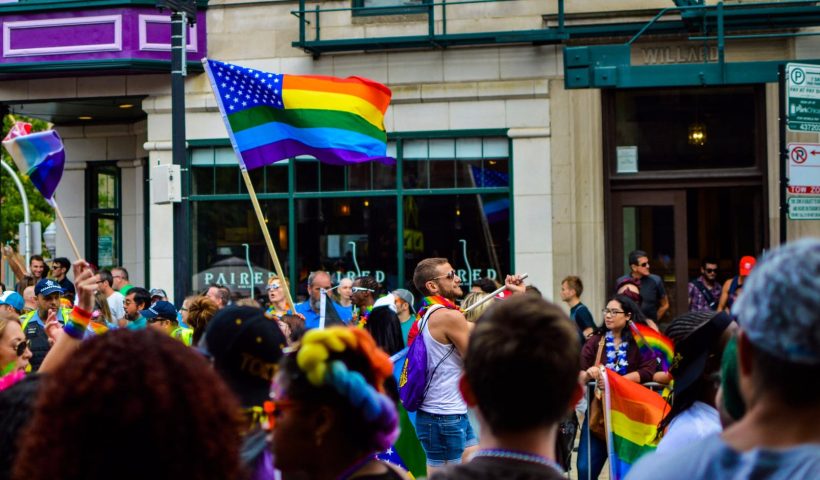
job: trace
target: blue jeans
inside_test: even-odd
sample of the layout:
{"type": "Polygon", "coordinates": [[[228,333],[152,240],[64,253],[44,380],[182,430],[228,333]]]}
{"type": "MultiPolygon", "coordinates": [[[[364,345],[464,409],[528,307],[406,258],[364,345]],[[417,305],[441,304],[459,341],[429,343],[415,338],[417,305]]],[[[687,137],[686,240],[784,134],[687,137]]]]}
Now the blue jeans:
{"type": "Polygon", "coordinates": [[[577,459],[578,480],[597,479],[608,456],[606,442],[593,435],[589,435],[588,420],[588,416],[589,412],[587,411],[581,430],[577,459]]]}
{"type": "Polygon", "coordinates": [[[442,466],[448,463],[460,463],[462,454],[465,449],[478,443],[466,414],[446,415],[438,415],[418,410],[416,414],[416,429],[419,440],[427,456],[427,465],[435,467],[442,466]]]}

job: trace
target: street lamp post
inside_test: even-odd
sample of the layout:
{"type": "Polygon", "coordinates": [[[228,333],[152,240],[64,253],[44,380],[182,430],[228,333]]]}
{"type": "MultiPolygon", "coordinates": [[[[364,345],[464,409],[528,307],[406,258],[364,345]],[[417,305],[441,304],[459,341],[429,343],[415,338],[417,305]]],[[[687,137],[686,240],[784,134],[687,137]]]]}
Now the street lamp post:
{"type": "Polygon", "coordinates": [[[168,8],[171,12],[172,27],[171,36],[171,80],[172,148],[173,164],[180,166],[180,171],[183,176],[180,187],[182,201],[173,204],[174,248],[174,302],[179,306],[191,288],[189,248],[189,215],[187,203],[186,159],[185,106],[185,97],[184,78],[187,74],[186,49],[187,25],[196,23],[196,4],[194,0],[157,0],[156,4],[160,9],[168,8]]]}

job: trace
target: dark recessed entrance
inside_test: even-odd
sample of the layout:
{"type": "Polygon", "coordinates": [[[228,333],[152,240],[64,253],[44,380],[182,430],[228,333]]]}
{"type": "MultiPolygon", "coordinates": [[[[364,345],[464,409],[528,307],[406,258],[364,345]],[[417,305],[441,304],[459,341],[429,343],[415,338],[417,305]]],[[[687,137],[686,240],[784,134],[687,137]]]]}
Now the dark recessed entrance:
{"type": "Polygon", "coordinates": [[[687,282],[699,274],[700,259],[707,256],[717,257],[720,269],[719,280],[735,275],[739,258],[744,255],[756,255],[768,245],[765,147],[765,114],[763,85],[709,88],[628,90],[604,92],[604,131],[608,291],[612,291],[617,277],[629,271],[627,256],[632,249],[646,250],[649,254],[652,272],[663,277],[670,301],[670,313],[661,321],[665,323],[688,310],[687,282]]]}

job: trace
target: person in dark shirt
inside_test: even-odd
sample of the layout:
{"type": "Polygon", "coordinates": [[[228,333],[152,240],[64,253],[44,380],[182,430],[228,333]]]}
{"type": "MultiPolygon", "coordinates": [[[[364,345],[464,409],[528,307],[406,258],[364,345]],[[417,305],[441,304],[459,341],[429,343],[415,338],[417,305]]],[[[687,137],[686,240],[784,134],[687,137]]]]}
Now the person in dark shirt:
{"type": "Polygon", "coordinates": [[[636,250],[629,253],[630,273],[618,278],[615,283],[619,286],[625,279],[632,278],[639,281],[641,301],[640,307],[646,317],[656,323],[659,323],[669,309],[669,300],[661,277],[650,273],[650,266],[649,259],[646,252],[640,250],[636,250]]]}
{"type": "Polygon", "coordinates": [[[582,345],[591,335],[596,327],[593,318],[588,308],[579,300],[583,292],[583,284],[580,278],[576,276],[568,276],[562,281],[560,294],[562,300],[567,303],[570,308],[570,319],[575,322],[579,332],[579,337],[582,345]]]}
{"type": "Polygon", "coordinates": [[[76,290],[73,283],[67,278],[67,274],[71,265],[70,261],[64,257],[57,257],[52,262],[52,276],[60,285],[63,289],[64,293],[63,295],[70,299],[73,304],[76,290]]]}
{"type": "Polygon", "coordinates": [[[558,426],[582,396],[582,390],[578,382],[578,372],[580,368],[580,345],[575,339],[577,334],[565,314],[559,307],[533,295],[517,295],[490,309],[478,320],[471,336],[464,362],[465,373],[460,384],[462,394],[467,404],[476,409],[481,428],[480,448],[469,462],[448,467],[431,475],[430,480],[538,479],[555,480],[564,478],[561,469],[554,459],[558,426]]]}

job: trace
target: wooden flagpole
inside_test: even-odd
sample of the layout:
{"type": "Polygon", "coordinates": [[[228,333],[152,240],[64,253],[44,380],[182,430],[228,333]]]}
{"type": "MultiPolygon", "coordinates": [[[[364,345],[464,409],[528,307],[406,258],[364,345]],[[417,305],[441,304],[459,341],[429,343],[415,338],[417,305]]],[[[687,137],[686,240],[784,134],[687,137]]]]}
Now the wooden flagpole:
{"type": "Polygon", "coordinates": [[[248,191],[258,220],[268,249],[274,264],[275,269],[281,285],[284,290],[287,302],[292,312],[296,312],[295,306],[288,288],[284,288],[286,284],[284,279],[284,275],[267,226],[253,186],[248,173],[246,169],[240,169],[246,186],[248,191]]]}
{"type": "Polygon", "coordinates": [[[56,196],[53,196],[50,203],[53,207],[59,222],[65,232],[77,260],[84,258],[80,253],[78,248],[72,235],[68,228],[63,216],[60,210],[56,200],[56,196]]]}

